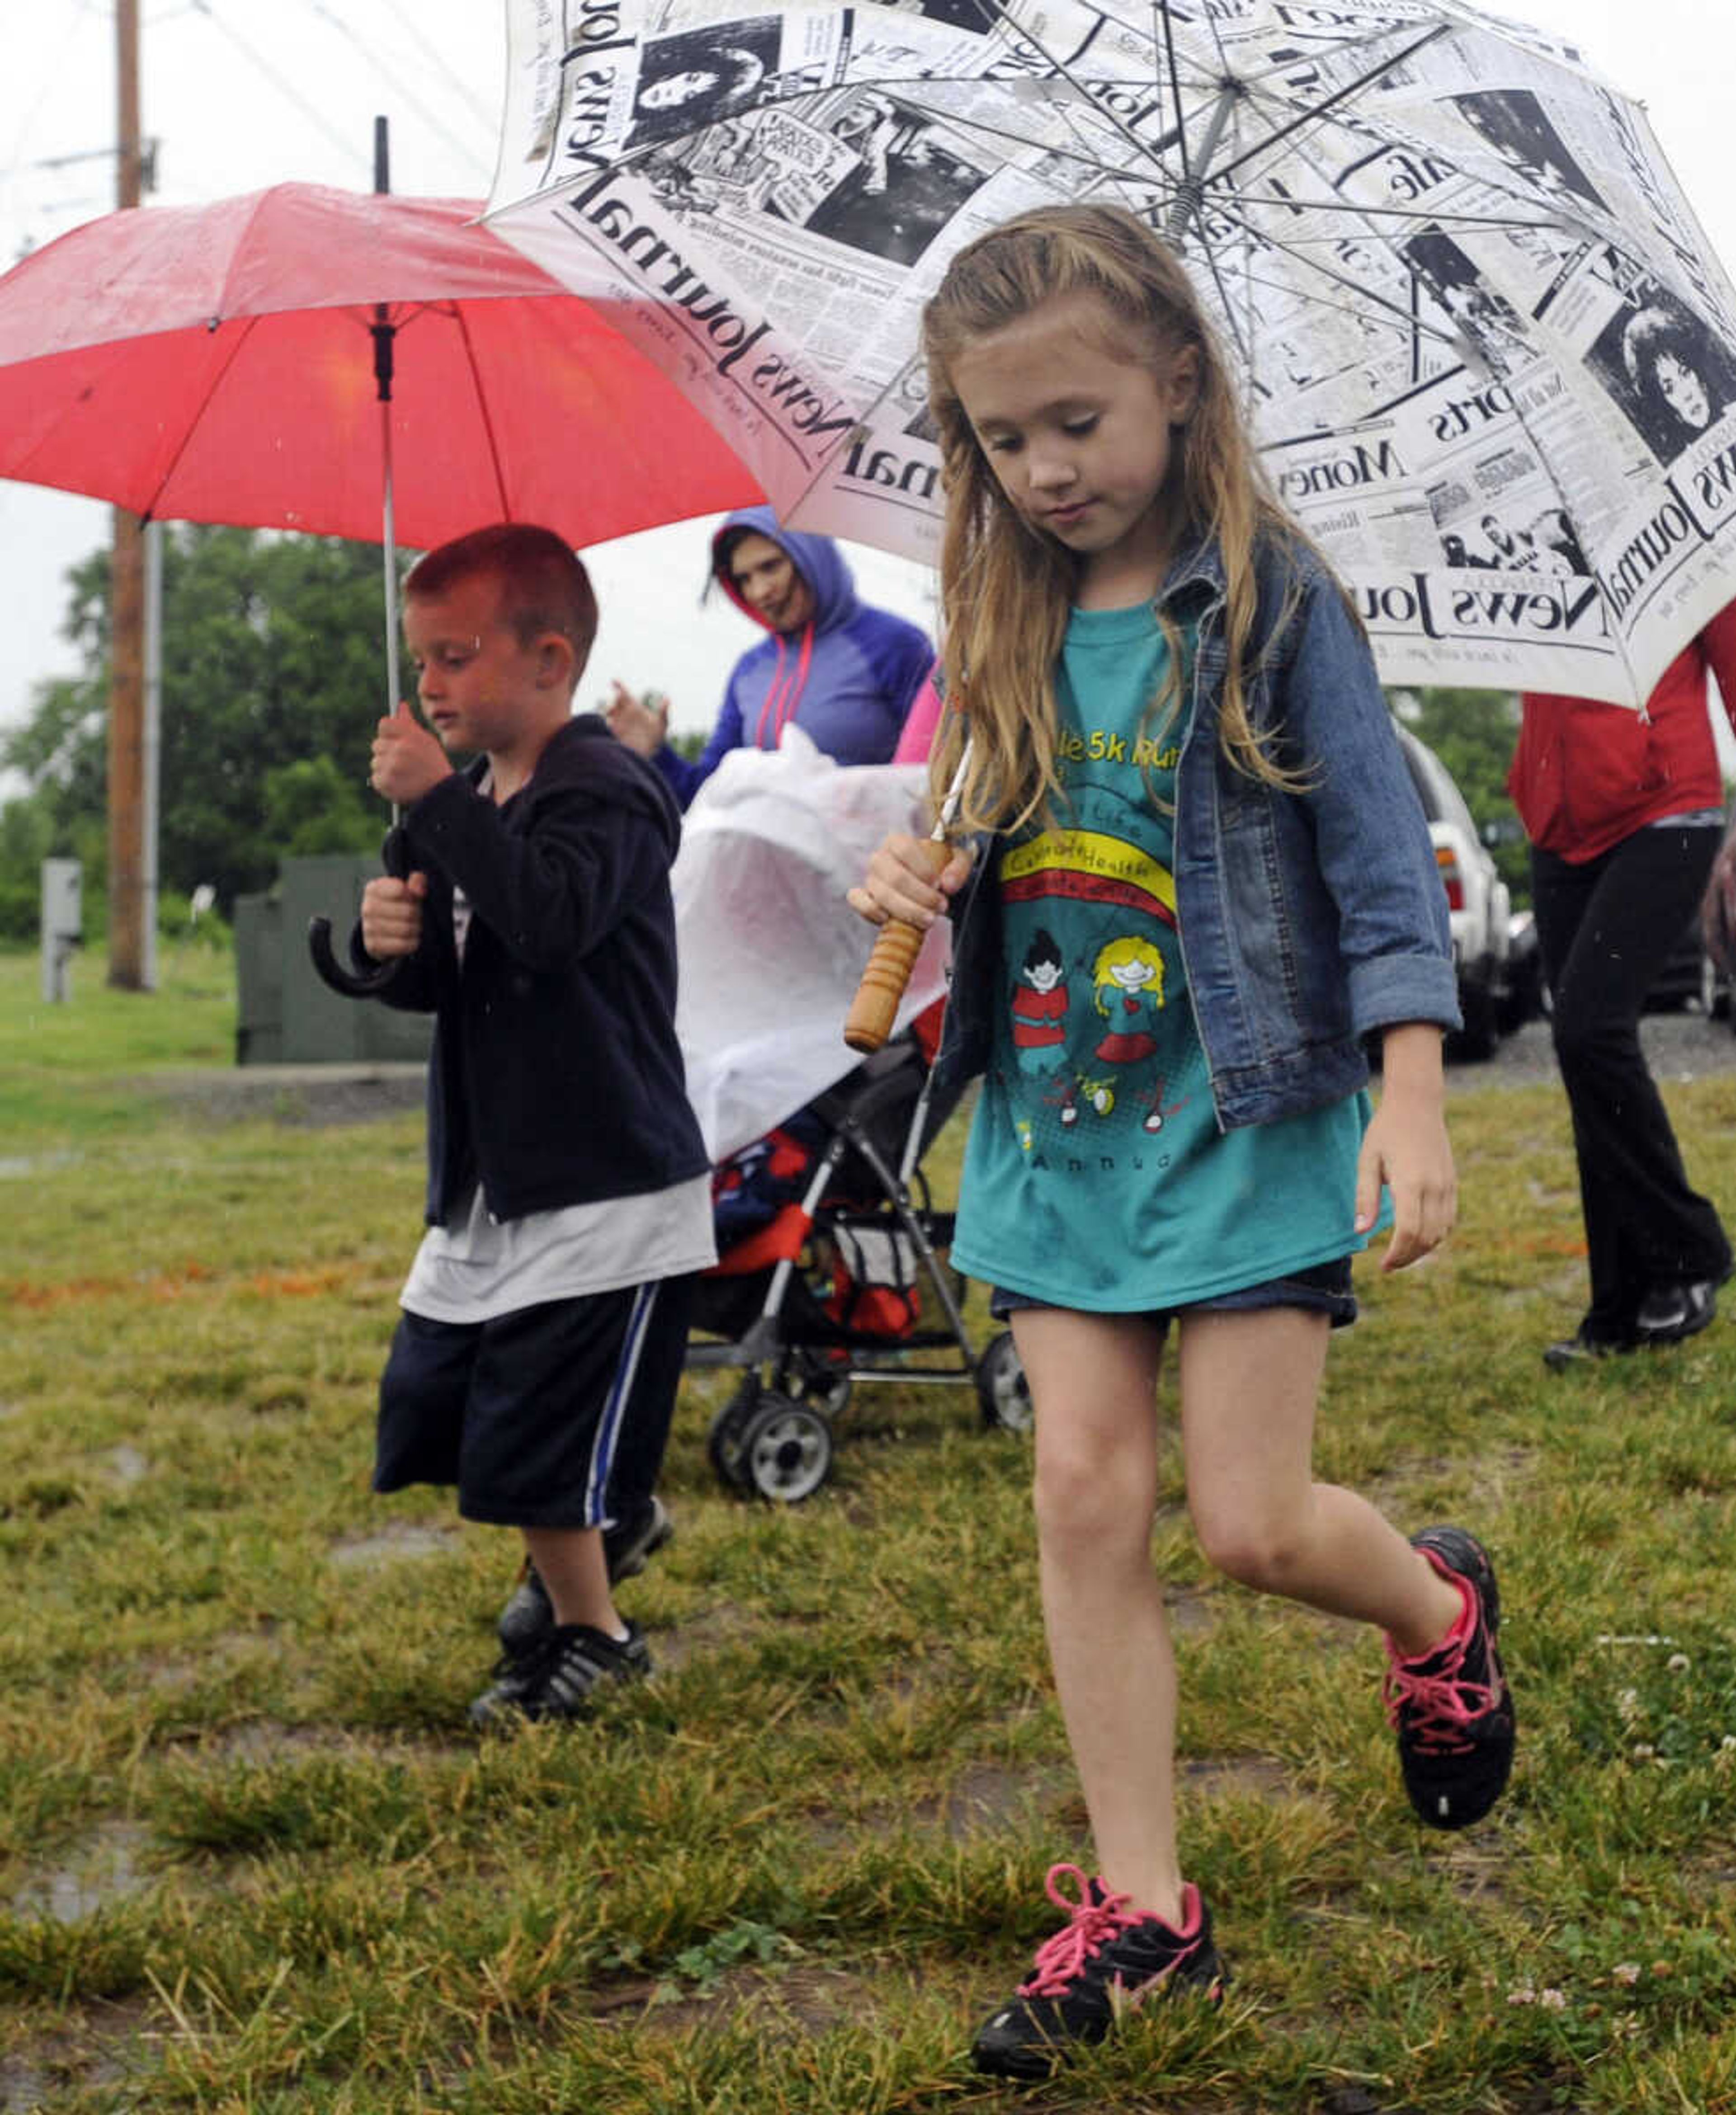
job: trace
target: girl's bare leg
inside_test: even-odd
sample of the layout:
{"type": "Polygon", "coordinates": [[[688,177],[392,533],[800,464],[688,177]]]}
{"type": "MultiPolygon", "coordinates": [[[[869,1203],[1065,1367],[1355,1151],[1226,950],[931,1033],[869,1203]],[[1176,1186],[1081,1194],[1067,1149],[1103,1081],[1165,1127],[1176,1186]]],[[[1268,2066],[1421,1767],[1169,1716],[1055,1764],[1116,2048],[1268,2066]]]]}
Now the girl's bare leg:
{"type": "Polygon", "coordinates": [[[1344,1489],[1314,1481],[1312,1464],[1316,1408],[1330,1328],[1325,1315],[1287,1306],[1244,1312],[1204,1312],[1181,1318],[1179,1350],[1184,1447],[1190,1509],[1204,1553],[1217,1568],[1252,1588],[1285,1596],[1325,1612],[1372,1622],[1389,1634],[1404,1657],[1423,1654],[1441,1641],[1462,1613],[1463,1596],[1371,1503],[1344,1489]]]}
{"type": "Polygon", "coordinates": [[[1044,1309],[1015,1312],[1011,1327],[1035,1406],[1035,1501],[1042,1604],[1056,1687],[1090,1819],[1100,1872],[1108,1885],[1173,1925],[1181,1923],[1181,1882],[1175,1845],[1174,1767],[1175,1671],[1162,1594],[1149,1552],[1157,1483],[1157,1382],[1162,1346],[1159,1332],[1143,1319],[1044,1309]]]}

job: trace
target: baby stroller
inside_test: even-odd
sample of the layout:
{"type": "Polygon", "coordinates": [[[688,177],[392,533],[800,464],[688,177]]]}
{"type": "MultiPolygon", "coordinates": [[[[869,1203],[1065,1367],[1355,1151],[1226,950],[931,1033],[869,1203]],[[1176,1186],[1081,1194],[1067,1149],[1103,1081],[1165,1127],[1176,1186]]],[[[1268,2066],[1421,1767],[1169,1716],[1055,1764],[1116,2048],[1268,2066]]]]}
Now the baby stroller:
{"type": "Polygon", "coordinates": [[[741,1368],[742,1383],[711,1421],[708,1452],[721,1481],[741,1494],[791,1503],[807,1498],[827,1480],[833,1461],[835,1427],[857,1385],[896,1380],[973,1387],[984,1425],[1024,1431],[1032,1422],[1028,1388],[1008,1331],[974,1346],[963,1315],[963,1281],[941,1257],[952,1240],[954,1215],[933,1209],[920,1159],[951,1110],[932,1093],[932,1021],[922,1017],[763,1140],[718,1168],[713,1184],[720,1261],[700,1278],[687,1368],[741,1368]]]}

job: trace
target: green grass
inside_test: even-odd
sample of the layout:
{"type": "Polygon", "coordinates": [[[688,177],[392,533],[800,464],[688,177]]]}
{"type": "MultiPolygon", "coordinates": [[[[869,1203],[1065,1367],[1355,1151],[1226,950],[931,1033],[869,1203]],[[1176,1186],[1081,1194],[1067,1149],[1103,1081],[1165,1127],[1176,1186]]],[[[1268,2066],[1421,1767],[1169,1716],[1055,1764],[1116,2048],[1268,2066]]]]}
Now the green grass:
{"type": "MultiPolygon", "coordinates": [[[[1047,1930],[1046,1865],[1088,1852],[1036,1609],[1025,1444],[979,1429],[963,1391],[858,1392],[831,1484],[806,1506],[775,1512],[725,1496],[706,1465],[705,1428],[727,1379],[689,1378],[664,1480],[679,1537],[622,1598],[648,1628],[664,1672],[583,1728],[474,1741],[463,1727],[515,1562],[508,1536],[459,1525],[442,1493],[369,1494],[373,1389],[418,1223],[420,1125],[410,1116],[332,1129],[222,1121],[137,1079],[228,1059],[234,1008],[223,966],[191,957],[159,997],[108,994],[86,964],[70,1007],[34,1005],[34,960],[0,957],[0,2108],[611,2115],[897,2115],[1028,2106],[1083,2115],[1736,2110],[1736,1660],[1728,1567],[1736,1539],[1736,1334],[1725,1322],[1675,1353],[1552,1378],[1537,1351],[1575,1318],[1583,1269],[1564,1108],[1552,1087],[1454,1094],[1463,1216],[1449,1250],[1395,1283],[1362,1273],[1365,1322],[1334,1344],[1321,1431],[1323,1471],[1371,1491],[1404,1525],[1461,1516],[1499,1553],[1523,1735],[1514,1792],[1490,1824],[1453,1839],[1421,1833],[1404,1806],[1377,1705],[1374,1640],[1215,1581],[1193,1544],[1172,1461],[1154,1550],[1179,1603],[1188,1867],[1213,1899],[1237,1980],[1221,2014],[1161,2007],[1042,2093],[1000,2092],[969,2073],[968,2033],[1047,1930]]],[[[1736,1195],[1736,1075],[1665,1090],[1702,1186],[1736,1195]]]]}
{"type": "Polygon", "coordinates": [[[236,1008],[231,957],[209,946],[163,944],[159,959],[160,992],[147,995],[112,990],[105,981],[102,958],[95,950],[74,958],[71,1001],[51,1004],[42,998],[39,956],[0,951],[0,1157],[71,1147],[119,1129],[149,1122],[153,1102],[137,1084],[139,1076],[166,1069],[227,1066],[234,1053],[236,1008]]]}

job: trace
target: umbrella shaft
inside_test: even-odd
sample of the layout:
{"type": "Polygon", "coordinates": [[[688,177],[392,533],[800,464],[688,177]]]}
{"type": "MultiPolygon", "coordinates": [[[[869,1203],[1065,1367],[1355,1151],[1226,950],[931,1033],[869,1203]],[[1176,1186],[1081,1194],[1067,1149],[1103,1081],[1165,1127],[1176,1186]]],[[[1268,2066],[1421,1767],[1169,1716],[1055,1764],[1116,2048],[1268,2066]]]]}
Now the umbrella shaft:
{"type": "Polygon", "coordinates": [[[397,597],[392,439],[392,406],[389,401],[382,401],[382,547],[387,667],[387,715],[397,712],[401,701],[398,650],[399,618],[397,597]]]}
{"type": "Polygon", "coordinates": [[[1189,219],[1202,200],[1205,181],[1220,138],[1230,113],[1242,93],[1238,84],[1227,83],[1221,87],[1207,122],[1205,135],[1192,158],[1170,209],[1166,232],[1172,247],[1179,248],[1189,219]]]}

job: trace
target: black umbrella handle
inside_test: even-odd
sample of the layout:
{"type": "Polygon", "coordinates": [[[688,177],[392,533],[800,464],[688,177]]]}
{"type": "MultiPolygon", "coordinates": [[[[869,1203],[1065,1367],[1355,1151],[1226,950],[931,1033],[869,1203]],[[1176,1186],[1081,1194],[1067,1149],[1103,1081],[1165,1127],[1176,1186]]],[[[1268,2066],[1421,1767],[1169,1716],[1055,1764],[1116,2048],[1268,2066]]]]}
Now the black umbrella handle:
{"type": "MultiPolygon", "coordinates": [[[[307,942],[314,968],[324,984],[340,994],[351,998],[378,995],[395,978],[405,957],[377,964],[364,971],[346,968],[337,961],[332,944],[331,921],[322,915],[310,919],[307,942]]],[[[382,846],[382,861],[384,872],[393,879],[406,879],[410,871],[410,850],[405,831],[396,824],[388,833],[382,846]]]]}

